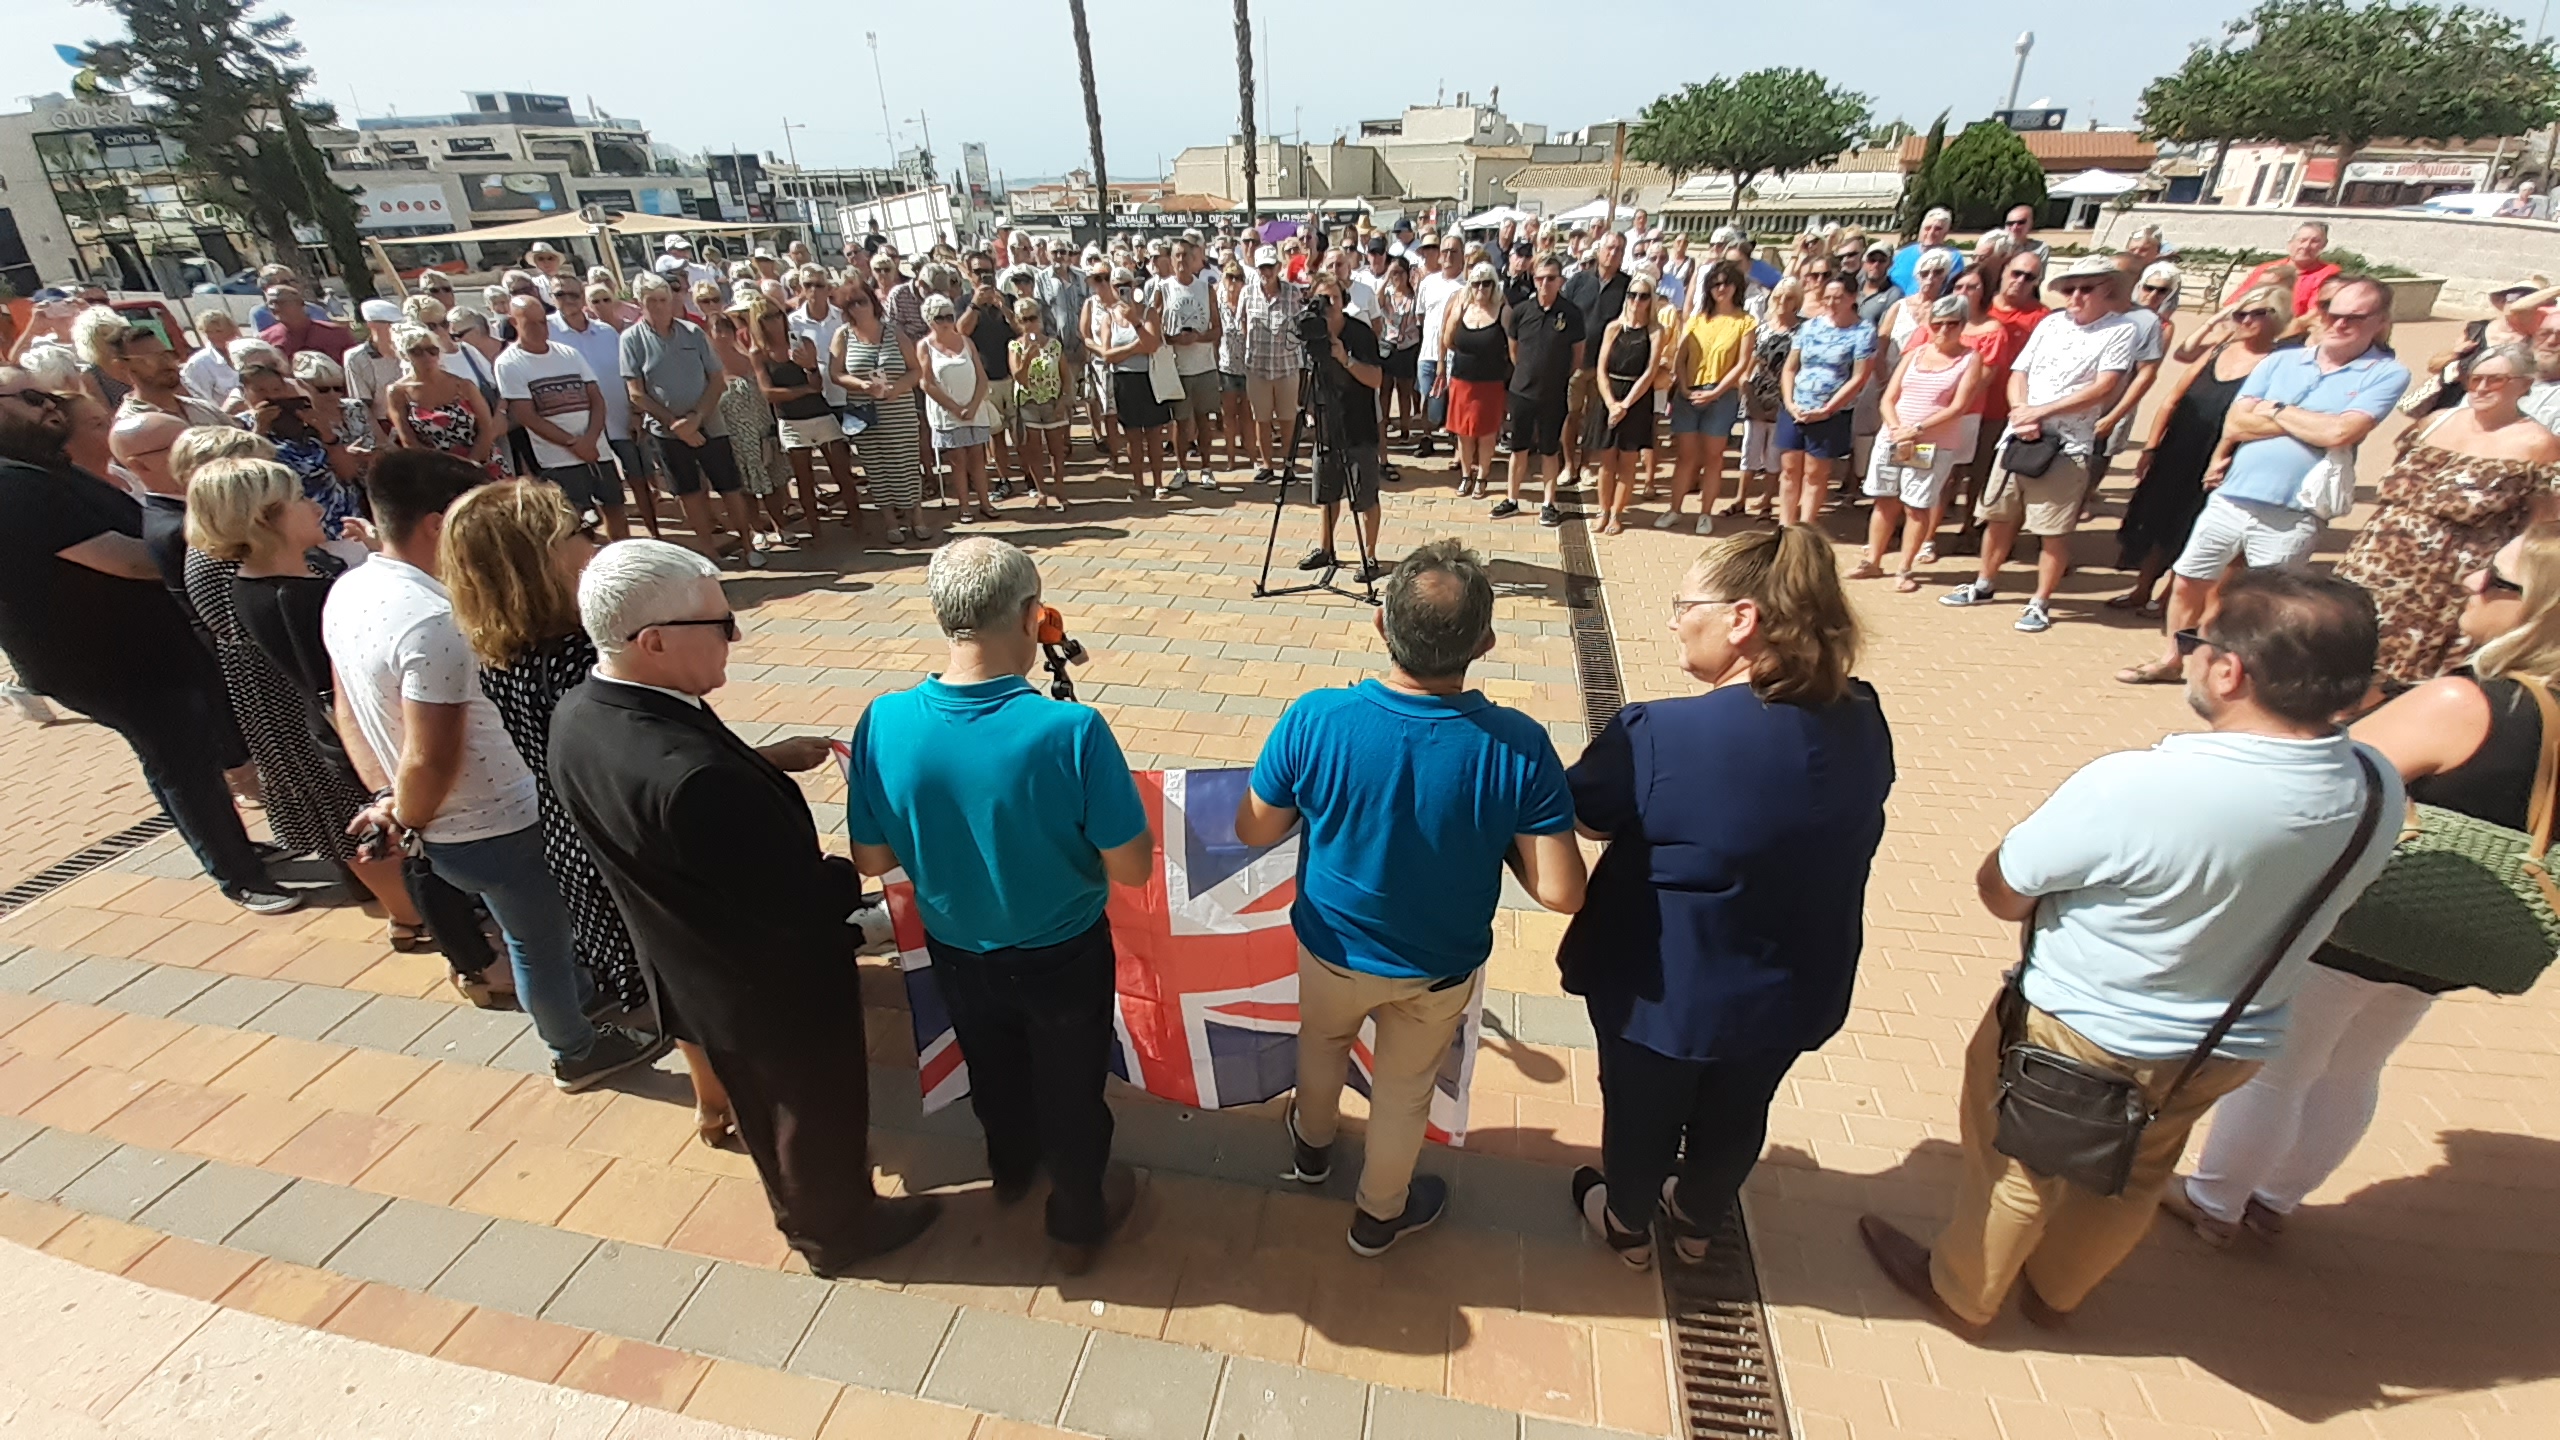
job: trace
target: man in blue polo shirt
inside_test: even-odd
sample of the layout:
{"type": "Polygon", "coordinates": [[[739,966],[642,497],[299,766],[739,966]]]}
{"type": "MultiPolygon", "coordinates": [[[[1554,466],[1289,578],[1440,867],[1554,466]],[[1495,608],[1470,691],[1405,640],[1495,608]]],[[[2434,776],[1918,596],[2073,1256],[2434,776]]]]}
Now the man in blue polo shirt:
{"type": "Polygon", "coordinates": [[[1350,1050],[1365,1020],[1376,1022],[1365,1161],[1348,1244],[1365,1257],[1439,1218],[1447,1200],[1446,1181],[1414,1172],[1438,1079],[1476,993],[1506,864],[1543,906],[1567,914],[1580,908],[1586,879],[1564,767],[1539,723],[1466,688],[1466,668],[1493,646],[1493,587],[1480,559],[1451,539],[1418,548],[1388,578],[1378,622],[1392,661],[1387,677],[1301,696],[1279,720],[1263,748],[1235,822],[1239,840],[1273,845],[1304,818],[1293,923],[1300,942],[1298,1083],[1289,1121],[1297,1180],[1326,1180],[1350,1050]]]}
{"type": "Polygon", "coordinates": [[[1103,1092],[1114,1035],[1115,950],[1105,908],[1110,883],[1145,884],[1152,865],[1154,839],[1132,776],[1108,724],[1092,708],[1042,697],[1023,677],[1038,656],[1040,578],[1028,554],[1001,540],[977,536],[947,545],[928,566],[928,595],[949,643],[948,669],[913,688],[875,699],[852,736],[846,820],[857,868],[873,876],[901,866],[912,881],[935,977],[969,1070],[971,1104],[984,1130],[997,1199],[1019,1200],[1043,1167],[1053,1182],[1045,1219],[1067,1274],[1083,1274],[1135,1202],[1134,1176],[1108,1162],[1114,1126],[1103,1092]]]}
{"type": "Polygon", "coordinates": [[[2126,683],[2168,683],[2182,680],[2185,668],[2174,637],[2201,622],[2219,584],[2236,561],[2253,568],[2287,568],[2308,562],[2328,514],[2316,513],[2304,499],[2304,483],[2333,451],[2352,469],[2355,448],[2395,406],[2411,382],[2410,371],[2379,342],[2390,317],[2391,291],[2377,281],[2359,276],[2334,289],[2311,344],[2276,350],[2251,373],[2227,413],[2220,448],[2205,481],[2212,490],[2172,571],[2163,649],[2156,661],[2118,673],[2126,683]]]}

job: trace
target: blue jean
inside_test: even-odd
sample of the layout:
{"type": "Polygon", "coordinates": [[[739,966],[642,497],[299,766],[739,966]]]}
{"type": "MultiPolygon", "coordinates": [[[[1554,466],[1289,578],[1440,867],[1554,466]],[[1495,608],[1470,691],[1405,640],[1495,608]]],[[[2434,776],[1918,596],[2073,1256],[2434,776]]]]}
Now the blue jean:
{"type": "Polygon", "coordinates": [[[437,874],[455,887],[480,898],[504,934],[520,1004],[532,1018],[538,1035],[559,1060],[583,1060],[595,1043],[595,1030],[584,1012],[593,995],[593,982],[577,963],[571,919],[545,860],[539,824],[508,834],[460,843],[427,843],[427,858],[437,874]]]}
{"type": "Polygon", "coordinates": [[[1426,358],[1419,361],[1417,367],[1417,388],[1424,401],[1424,410],[1427,427],[1434,432],[1446,429],[1448,398],[1445,394],[1434,394],[1441,362],[1439,358],[1426,358]]]}

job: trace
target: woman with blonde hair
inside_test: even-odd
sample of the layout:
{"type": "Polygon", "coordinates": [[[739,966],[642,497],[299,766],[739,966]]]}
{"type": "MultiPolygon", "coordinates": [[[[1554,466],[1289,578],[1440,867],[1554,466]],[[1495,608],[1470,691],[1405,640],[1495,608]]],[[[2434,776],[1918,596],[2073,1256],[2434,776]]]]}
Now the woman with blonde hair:
{"type": "MultiPolygon", "coordinates": [[[[817,457],[822,453],[851,527],[858,537],[860,525],[851,451],[828,399],[816,332],[792,334],[790,313],[759,290],[751,295],[743,327],[754,370],[750,377],[772,410],[771,427],[796,489],[809,538],[816,541],[822,525],[816,474],[817,457]]],[[[778,509],[778,502],[768,496],[767,510],[778,509]]]]}
{"type": "Polygon", "coordinates": [[[757,379],[759,367],[748,345],[748,307],[763,298],[751,290],[742,290],[739,300],[713,314],[708,332],[725,377],[717,405],[733,447],[750,518],[762,511],[763,520],[750,520],[753,533],[740,537],[750,568],[769,565],[768,552],[785,544],[789,525],[784,507],[791,479],[791,468],[784,455],[773,410],[757,379]]]}
{"type": "Polygon", "coordinates": [[[852,435],[870,499],[882,512],[886,544],[928,543],[936,537],[924,525],[920,506],[923,478],[919,454],[917,416],[912,394],[914,377],[893,324],[873,289],[849,291],[840,304],[846,323],[836,331],[828,361],[831,377],[847,395],[848,419],[862,422],[852,435]]]}
{"type": "Polygon", "coordinates": [[[1724,513],[1728,516],[1742,516],[1757,478],[1765,483],[1760,502],[1753,514],[1758,518],[1769,518],[1781,461],[1777,439],[1778,424],[1784,401],[1784,375],[1802,319],[1805,289],[1801,281],[1792,277],[1782,279],[1767,295],[1763,315],[1755,330],[1752,353],[1743,388],[1743,447],[1736,496],[1724,513]]]}
{"type": "MultiPolygon", "coordinates": [[[[2271,1242],[2291,1213],[2346,1162],[2373,1122],[2384,1068],[2441,994],[2476,983],[2467,957],[2451,946],[2423,972],[2359,953],[2342,942],[2360,935],[2353,911],[2313,959],[2289,1007],[2283,1048],[2243,1087],[2222,1100],[2192,1177],[2171,1183],[2162,1205],[2218,1248],[2245,1231],[2271,1242]]],[[[2560,526],[2546,521],[2511,539],[2462,579],[2461,634],[2475,648],[2468,670],[2429,680],[2358,720],[2349,733],[2382,753],[2406,780],[2409,800],[2528,834],[2532,811],[2553,798],[2535,793],[2560,663],[2560,526]]],[[[2392,874],[2387,869],[2375,889],[2388,896],[2392,874]]]]}
{"type": "MultiPolygon", "coordinates": [[[[597,661],[597,650],[582,628],[576,598],[578,578],[599,547],[555,486],[512,480],[471,490],[448,510],[438,548],[438,575],[450,592],[456,624],[480,665],[479,681],[520,757],[534,776],[545,864],[568,909],[577,955],[593,979],[597,994],[633,1011],[650,1009],[653,995],[625,924],[549,781],[548,745],[552,715],[560,700],[585,680],[597,661]]],[[[728,1099],[696,1046],[683,1047],[695,1081],[697,1131],[705,1144],[718,1145],[730,1126],[728,1099]]]]}
{"type": "Polygon", "coordinates": [[[292,471],[271,459],[272,448],[243,432],[198,427],[172,446],[171,469],[187,485],[187,593],[215,643],[235,715],[258,763],[267,819],[279,847],[327,859],[383,908],[393,949],[417,949],[425,939],[423,922],[403,882],[398,852],[364,845],[347,827],[372,802],[334,725],[334,677],[320,633],[321,609],[339,567],[325,553],[324,515],[292,471]],[[223,438],[220,445],[192,438],[204,431],[223,438]]]}
{"type": "Polygon", "coordinates": [[[1621,315],[1608,323],[1598,342],[1597,401],[1602,408],[1589,433],[1601,457],[1599,484],[1600,509],[1598,534],[1622,534],[1624,512],[1632,499],[1640,453],[1653,448],[1655,429],[1654,389],[1662,373],[1663,331],[1654,318],[1657,282],[1638,273],[1626,290],[1621,315]]]}
{"type": "Polygon", "coordinates": [[[1864,894],[1894,775],[1890,735],[1874,688],[1853,676],[1862,637],[1826,538],[1813,527],[1791,524],[1710,542],[1671,597],[1669,627],[1681,668],[1704,692],[1624,707],[1569,772],[1581,833],[1608,842],[1557,956],[1566,991],[1583,996],[1598,1040],[1603,1164],[1574,1172],[1571,1199],[1583,1222],[1628,1265],[1651,1264],[1654,1217],[1662,1211],[1681,1258],[1696,1262],[1759,1158],[1771,1099],[1800,1054],[1826,1042],[1846,1020],[1860,947],[1864,894]]]}
{"type": "Polygon", "coordinates": [[[497,432],[489,405],[479,386],[455,373],[445,362],[447,352],[430,326],[444,323],[431,300],[413,296],[411,314],[436,316],[422,323],[416,320],[393,327],[393,342],[403,366],[402,377],[386,387],[394,433],[403,446],[457,455],[495,479],[505,477],[494,455],[497,432]]]}
{"type": "MultiPolygon", "coordinates": [[[[1921,588],[1916,572],[1919,551],[1933,530],[1930,522],[1956,464],[1974,452],[1984,371],[1980,356],[1964,342],[1964,330],[1970,318],[1970,303],[1963,295],[1945,294],[1932,300],[1926,339],[1910,343],[1887,382],[1881,402],[1882,427],[1876,437],[1864,489],[1873,506],[1867,550],[1851,579],[1881,578],[1899,524],[1901,532],[1896,592],[1913,593],[1921,588]]],[[[1921,258],[1919,271],[1926,289],[1931,260],[1946,253],[1934,250],[1921,258]]]]}

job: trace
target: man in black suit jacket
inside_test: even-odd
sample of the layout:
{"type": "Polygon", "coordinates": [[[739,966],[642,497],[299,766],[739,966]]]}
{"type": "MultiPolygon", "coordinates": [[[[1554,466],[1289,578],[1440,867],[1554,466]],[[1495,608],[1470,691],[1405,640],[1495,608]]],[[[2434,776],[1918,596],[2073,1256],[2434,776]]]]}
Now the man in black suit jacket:
{"type": "Polygon", "coordinates": [[[607,545],[580,582],[581,617],[603,656],[593,676],[561,701],[552,720],[548,773],[629,926],[639,958],[655,974],[669,1030],[701,1045],[732,1100],[736,1126],[762,1177],[780,1230],[818,1275],[831,1277],[914,1238],[937,1216],[938,1199],[876,1197],[868,1155],[867,1058],[850,914],[861,897],[861,880],[849,860],[822,853],[808,803],[783,769],[811,769],[829,756],[825,740],[801,736],[757,751],[735,736],[699,698],[721,685],[736,624],[712,565],[693,551],[649,539],[607,545]]]}

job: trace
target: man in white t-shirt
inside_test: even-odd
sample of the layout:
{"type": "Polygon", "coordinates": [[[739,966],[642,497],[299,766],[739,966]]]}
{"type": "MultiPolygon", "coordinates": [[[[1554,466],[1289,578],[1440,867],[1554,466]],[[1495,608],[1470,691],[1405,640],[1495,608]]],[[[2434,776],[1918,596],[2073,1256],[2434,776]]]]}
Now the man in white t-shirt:
{"type": "Polygon", "coordinates": [[[2300,572],[2252,571],[2232,582],[2190,659],[2187,697],[2208,731],[2172,735],[2151,749],[2104,755],[2069,778],[1980,864],[1976,884],[1984,907],[1997,922],[2031,924],[2031,957],[2016,990],[1990,1005],[1965,1054],[1961,1095],[1963,1148],[1950,1219],[1929,1247],[1874,1215],[1858,1222],[1863,1241],[1887,1277],[1957,1333],[1978,1337],[2021,1277],[2024,1317],[2041,1328],[2058,1328],[2149,1233],[2193,1128],[2217,1099],[2239,1088],[2284,1044],[2293,1000],[2315,949],[2392,856],[2405,790],[2390,761],[2350,738],[2332,717],[2360,702],[2372,679],[2379,634],[2373,600],[2346,580],[2300,572]],[[2004,1043],[2012,1026],[2025,1041],[2130,1081],[2154,1116],[2138,1138],[2125,1186],[2112,1196],[2030,1169],[1997,1148],[2004,1043]],[[2271,957],[2267,980],[2171,1097],[2172,1083],[2271,957]]]}
{"type": "Polygon", "coordinates": [[[593,984],[578,964],[569,912],[545,862],[535,782],[479,683],[479,668],[435,571],[445,508],[487,479],[475,466],[442,452],[398,448],[379,457],[368,475],[368,489],[383,550],[333,586],[323,613],[323,637],[336,679],[337,726],[361,775],[379,787],[378,798],[356,817],[395,845],[414,830],[437,877],[480,899],[504,934],[520,1002],[552,1055],[555,1085],[573,1093],[665,1052],[666,1038],[588,1020],[593,984]]]}
{"type": "Polygon", "coordinates": [[[659,531],[655,477],[659,470],[652,446],[634,434],[628,390],[620,383],[604,384],[620,374],[620,334],[591,310],[582,291],[564,284],[554,297],[558,312],[549,320],[548,337],[552,345],[577,352],[597,379],[604,406],[604,434],[630,498],[637,502],[642,523],[654,537],[659,531]]]}
{"type": "Polygon", "coordinates": [[[2096,423],[2133,368],[2139,332],[2111,306],[2125,278],[2107,256],[2084,256],[2052,282],[2065,304],[2039,323],[2013,365],[2007,384],[2011,410],[1993,474],[1978,511],[1986,531],[1978,578],[1940,597],[1941,604],[1962,607],[1990,602],[2000,568],[2021,529],[2042,538],[2035,591],[2014,628],[2036,634],[2050,629],[2049,601],[2067,567],[2070,542],[2090,480],[2090,458],[2098,442],[2096,423]],[[2041,469],[2033,476],[2010,467],[2013,455],[2041,469]]]}
{"type": "Polygon", "coordinates": [[[509,307],[516,338],[493,363],[511,424],[528,432],[540,477],[560,488],[575,511],[595,510],[612,539],[628,538],[625,493],[615,467],[602,461],[606,437],[604,395],[593,369],[577,350],[551,343],[549,320],[537,295],[515,296],[509,307]]]}
{"type": "Polygon", "coordinates": [[[1426,459],[1434,453],[1433,436],[1446,425],[1446,394],[1435,394],[1442,357],[1442,334],[1446,306],[1465,291],[1464,247],[1454,234],[1444,248],[1434,235],[1424,234],[1416,247],[1423,263],[1417,264],[1416,300],[1422,324],[1421,348],[1417,364],[1417,387],[1425,406],[1426,429],[1416,454],[1426,459]]]}
{"type": "Polygon", "coordinates": [[[1184,395],[1170,403],[1173,422],[1172,470],[1157,498],[1192,483],[1183,460],[1194,449],[1202,461],[1201,487],[1214,493],[1218,488],[1206,444],[1221,415],[1221,390],[1216,368],[1221,324],[1213,283],[1201,266],[1204,253],[1194,240],[1175,240],[1167,249],[1174,272],[1158,282],[1153,293],[1165,340],[1172,348],[1177,373],[1182,379],[1184,395]]]}
{"type": "Polygon", "coordinates": [[[829,405],[841,415],[847,402],[846,392],[832,379],[833,341],[846,322],[842,312],[834,305],[825,268],[809,264],[790,273],[798,287],[798,302],[787,316],[788,333],[794,341],[807,339],[821,363],[819,369],[823,393],[829,405]]]}

